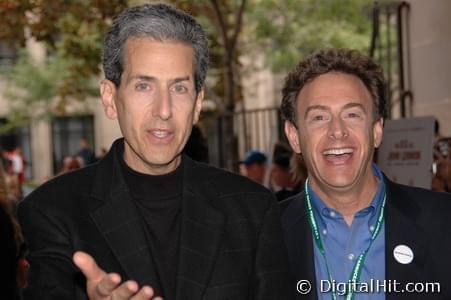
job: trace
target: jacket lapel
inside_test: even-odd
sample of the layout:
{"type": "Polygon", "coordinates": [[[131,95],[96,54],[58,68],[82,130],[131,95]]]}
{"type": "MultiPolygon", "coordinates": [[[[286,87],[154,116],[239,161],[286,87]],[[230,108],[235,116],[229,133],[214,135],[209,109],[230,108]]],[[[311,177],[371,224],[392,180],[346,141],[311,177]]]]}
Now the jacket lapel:
{"type": "MultiPolygon", "coordinates": [[[[413,199],[412,199],[395,184],[386,179],[387,193],[387,203],[385,220],[386,222],[386,241],[385,247],[386,251],[385,255],[386,259],[386,280],[395,280],[403,284],[410,282],[421,282],[421,275],[424,268],[425,259],[428,250],[427,246],[429,238],[415,220],[419,217],[420,212],[420,208],[413,199]],[[394,249],[400,245],[406,245],[413,251],[414,257],[412,262],[408,264],[402,264],[397,261],[394,256],[394,249]]],[[[387,295],[387,299],[394,299],[400,294],[392,293],[387,295]]]]}
{"type": "MultiPolygon", "coordinates": [[[[146,237],[143,226],[141,217],[132,201],[130,194],[122,175],[119,164],[118,155],[123,152],[120,148],[124,146],[122,138],[114,143],[107,157],[99,163],[98,169],[91,196],[103,202],[102,204],[91,212],[91,217],[108,244],[117,260],[127,276],[141,284],[159,281],[155,279],[156,275],[156,267],[152,259],[151,252],[146,241],[146,237]]],[[[162,288],[153,286],[157,289],[162,288]]]]}
{"type": "Polygon", "coordinates": [[[184,155],[184,181],[182,207],[182,222],[178,262],[177,279],[177,292],[176,299],[188,298],[191,299],[201,299],[208,284],[217,257],[220,244],[224,231],[224,215],[210,204],[217,196],[213,183],[208,181],[211,179],[205,171],[188,157],[184,155]]]}
{"type": "Polygon", "coordinates": [[[302,193],[295,196],[283,210],[282,219],[282,226],[289,257],[290,267],[296,283],[300,280],[308,280],[311,285],[311,292],[305,295],[300,294],[296,292],[298,296],[297,299],[317,299],[316,281],[314,259],[313,243],[311,230],[308,224],[307,215],[304,203],[305,199],[304,198],[305,194],[302,193]]]}

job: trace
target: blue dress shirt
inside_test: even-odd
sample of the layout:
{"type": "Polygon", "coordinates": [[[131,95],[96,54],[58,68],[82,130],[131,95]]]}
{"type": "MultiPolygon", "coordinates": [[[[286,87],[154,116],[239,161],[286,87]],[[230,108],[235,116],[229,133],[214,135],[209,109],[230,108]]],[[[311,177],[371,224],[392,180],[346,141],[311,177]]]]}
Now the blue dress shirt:
{"type": "MultiPolygon", "coordinates": [[[[377,217],[381,208],[382,200],[385,194],[385,186],[382,173],[377,165],[373,164],[373,171],[379,180],[378,189],[370,205],[355,214],[352,224],[348,226],[343,217],[339,212],[326,206],[314,191],[308,186],[315,219],[318,225],[325,251],[327,262],[332,279],[337,283],[336,287],[338,299],[343,299],[344,289],[344,283],[348,283],[356,260],[362,252],[366,250],[370,242],[372,233],[377,222],[377,217]]],[[[378,235],[368,251],[361,273],[359,282],[371,284],[371,278],[375,284],[379,281],[381,285],[385,277],[385,226],[383,225],[378,235]]],[[[314,259],[318,299],[332,299],[331,293],[320,292],[332,288],[329,282],[329,277],[324,257],[314,242],[314,259]]],[[[355,300],[364,300],[369,299],[376,300],[385,299],[385,293],[380,289],[379,293],[355,293],[355,300]]]]}

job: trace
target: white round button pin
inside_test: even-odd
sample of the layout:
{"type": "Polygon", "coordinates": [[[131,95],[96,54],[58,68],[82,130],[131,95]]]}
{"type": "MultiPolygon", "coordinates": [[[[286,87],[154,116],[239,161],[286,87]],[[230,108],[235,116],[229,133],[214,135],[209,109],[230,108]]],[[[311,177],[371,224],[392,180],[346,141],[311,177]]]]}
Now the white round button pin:
{"type": "Polygon", "coordinates": [[[414,255],[414,254],[411,248],[405,245],[399,245],[395,247],[393,251],[394,259],[395,257],[396,261],[402,264],[409,264],[413,261],[414,255]]]}

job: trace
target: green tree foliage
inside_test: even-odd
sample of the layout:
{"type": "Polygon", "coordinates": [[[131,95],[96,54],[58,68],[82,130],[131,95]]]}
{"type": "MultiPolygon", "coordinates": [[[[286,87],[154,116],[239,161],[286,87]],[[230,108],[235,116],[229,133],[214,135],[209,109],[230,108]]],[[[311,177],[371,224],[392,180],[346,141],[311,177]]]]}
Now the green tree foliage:
{"type": "Polygon", "coordinates": [[[15,41],[15,43],[24,44],[24,33],[28,33],[28,36],[44,43],[46,47],[46,56],[43,62],[36,62],[24,49],[18,62],[11,68],[4,69],[2,73],[8,84],[15,87],[7,89],[5,96],[11,100],[12,113],[7,117],[12,121],[20,123],[32,116],[36,117],[36,112],[45,112],[45,115],[54,114],[64,114],[66,105],[69,101],[76,100],[81,101],[95,94],[92,79],[100,73],[100,61],[103,36],[106,29],[111,22],[112,18],[126,7],[126,0],[74,0],[70,1],[22,0],[2,0],[0,7],[0,18],[7,21],[7,26],[1,26],[0,33],[0,41],[15,41]],[[46,107],[45,111],[36,107],[46,107]]]}
{"type": "Polygon", "coordinates": [[[68,96],[62,96],[69,82],[76,87],[84,87],[82,92],[84,96],[92,96],[96,95],[98,89],[92,77],[82,77],[74,71],[73,66],[82,65],[83,61],[79,59],[71,59],[58,54],[47,57],[44,62],[39,62],[33,59],[27,51],[23,50],[14,66],[3,68],[1,73],[6,80],[3,94],[9,101],[10,112],[7,117],[7,125],[1,130],[7,130],[19,126],[26,126],[32,117],[37,118],[49,118],[56,114],[61,115],[65,113],[66,104],[71,98],[68,96]]]}
{"type": "Polygon", "coordinates": [[[344,47],[367,51],[369,46],[371,33],[371,1],[365,0],[342,0],[338,1],[328,0],[252,0],[249,5],[247,19],[249,33],[245,36],[250,39],[248,43],[252,47],[257,47],[259,51],[263,51],[267,62],[274,71],[284,71],[291,68],[304,56],[319,48],[332,47],[344,47]]]}

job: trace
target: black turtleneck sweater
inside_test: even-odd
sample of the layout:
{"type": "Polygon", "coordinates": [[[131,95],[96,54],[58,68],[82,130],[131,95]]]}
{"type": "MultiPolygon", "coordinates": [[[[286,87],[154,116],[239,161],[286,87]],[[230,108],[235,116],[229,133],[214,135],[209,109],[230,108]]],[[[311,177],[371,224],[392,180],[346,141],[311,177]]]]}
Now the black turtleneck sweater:
{"type": "Polygon", "coordinates": [[[162,175],[150,175],[137,172],[131,169],[122,158],[121,167],[125,181],[130,191],[131,196],[143,218],[145,230],[147,234],[152,256],[157,267],[156,273],[157,273],[163,290],[162,295],[165,300],[170,300],[175,299],[176,281],[178,250],[180,233],[181,215],[183,169],[183,160],[176,170],[170,173],[162,175]]]}

